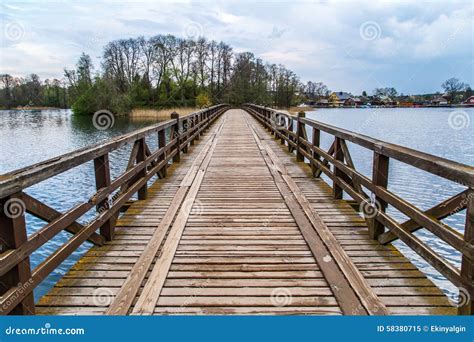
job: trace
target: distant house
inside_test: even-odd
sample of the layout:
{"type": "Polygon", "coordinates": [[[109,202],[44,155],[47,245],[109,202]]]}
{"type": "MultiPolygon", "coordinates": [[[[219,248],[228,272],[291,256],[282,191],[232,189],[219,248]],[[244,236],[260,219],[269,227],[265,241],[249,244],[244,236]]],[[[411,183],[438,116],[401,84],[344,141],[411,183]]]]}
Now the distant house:
{"type": "Polygon", "coordinates": [[[356,97],[351,97],[344,101],[344,106],[353,107],[357,107],[361,105],[362,103],[361,99],[356,97]]]}
{"type": "Polygon", "coordinates": [[[364,96],[359,96],[361,97],[357,97],[360,99],[361,103],[361,105],[365,105],[370,104],[370,99],[368,97],[364,96]]]}
{"type": "Polygon", "coordinates": [[[431,102],[431,104],[439,106],[442,105],[446,105],[448,104],[448,100],[445,98],[441,96],[434,98],[431,102]]]}
{"type": "Polygon", "coordinates": [[[396,105],[396,101],[393,100],[389,97],[385,95],[380,95],[378,96],[374,96],[372,100],[372,104],[378,106],[392,106],[396,105]]]}
{"type": "Polygon", "coordinates": [[[329,104],[334,107],[339,107],[343,106],[345,101],[352,97],[352,95],[348,93],[344,92],[333,92],[329,97],[329,104]]]}
{"type": "Polygon", "coordinates": [[[464,105],[473,106],[474,106],[474,96],[471,96],[463,102],[464,105]]]}
{"type": "Polygon", "coordinates": [[[327,99],[322,98],[316,101],[316,106],[321,107],[328,107],[329,105],[329,100],[327,99]]]}

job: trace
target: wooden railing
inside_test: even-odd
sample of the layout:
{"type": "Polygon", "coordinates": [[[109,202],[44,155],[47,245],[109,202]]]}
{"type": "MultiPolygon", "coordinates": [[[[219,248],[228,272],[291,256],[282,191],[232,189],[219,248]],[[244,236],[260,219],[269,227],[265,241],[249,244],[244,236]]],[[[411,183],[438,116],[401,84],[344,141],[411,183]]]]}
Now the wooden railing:
{"type": "Polygon", "coordinates": [[[243,108],[250,113],[287,146],[290,152],[296,152],[297,161],[309,160],[315,177],[319,177],[323,173],[333,181],[333,195],[335,199],[342,199],[344,191],[357,202],[368,223],[370,237],[384,244],[399,239],[429,263],[459,289],[458,313],[474,315],[474,167],[462,164],[404,147],[382,141],[323,123],[305,118],[303,112],[295,116],[266,107],[246,103],[243,108]],[[389,177],[389,162],[391,158],[406,164],[464,186],[465,190],[427,210],[423,211],[387,189],[389,177]],[[428,230],[444,242],[460,252],[462,256],[460,270],[412,233],[422,228],[428,230]],[[346,141],[349,141],[373,152],[372,180],[357,170],[352,160],[346,141]],[[466,219],[464,235],[440,220],[466,209],[466,219]],[[400,223],[385,211],[389,204],[407,216],[410,220],[400,223]],[[330,134],[335,139],[327,152],[320,148],[321,131],[330,134]],[[310,142],[307,136],[307,128],[312,129],[312,138],[310,142]],[[371,192],[370,197],[365,190],[371,192]]]}
{"type": "Polygon", "coordinates": [[[172,161],[179,162],[181,152],[187,152],[188,148],[218,116],[228,109],[228,105],[218,105],[181,117],[173,113],[171,119],[67,154],[33,165],[0,176],[0,295],[0,314],[34,314],[35,310],[33,290],[86,240],[98,246],[114,238],[114,227],[120,210],[134,194],[138,192],[138,199],[145,199],[147,195],[147,181],[156,174],[161,178],[165,177],[168,164],[172,161]],[[77,205],[64,213],[59,212],[24,192],[25,189],[92,160],[95,172],[96,193],[86,202],[77,205]],[[29,260],[30,255],[63,230],[70,232],[73,236],[36,267],[32,271],[29,260]],[[125,171],[115,179],[111,179],[109,164],[109,153],[128,144],[133,144],[129,161],[125,171]],[[28,236],[25,221],[25,211],[47,222],[45,226],[28,236]],[[97,216],[85,226],[76,221],[96,206],[97,216]],[[151,152],[148,146],[145,137],[157,134],[158,148],[151,152]]]}

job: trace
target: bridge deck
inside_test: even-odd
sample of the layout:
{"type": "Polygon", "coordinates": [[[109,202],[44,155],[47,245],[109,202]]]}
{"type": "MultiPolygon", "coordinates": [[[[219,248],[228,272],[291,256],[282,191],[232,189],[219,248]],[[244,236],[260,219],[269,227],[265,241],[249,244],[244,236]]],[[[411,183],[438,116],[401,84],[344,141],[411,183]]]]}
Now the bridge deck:
{"type": "Polygon", "coordinates": [[[135,202],[118,221],[114,240],[101,247],[92,247],[37,305],[37,314],[99,314],[110,313],[151,314],[366,314],[364,307],[372,302],[375,313],[382,313],[385,306],[389,314],[455,314],[456,310],[438,288],[407,259],[391,246],[383,246],[369,238],[365,221],[345,201],[333,199],[330,187],[323,180],[312,178],[310,168],[304,163],[296,163],[293,155],[289,153],[248,114],[240,110],[230,110],[220,118],[194,147],[169,169],[167,178],[156,182],[149,190],[148,199],[135,202]],[[138,267],[139,256],[151,258],[149,267],[138,267]],[[140,272],[144,275],[135,292],[131,289],[134,279],[140,279],[140,272]],[[348,281],[352,275],[362,275],[363,281],[355,283],[348,281]],[[317,229],[310,224],[322,220],[317,229]],[[348,256],[352,262],[341,263],[348,256]],[[360,296],[367,292],[369,300],[360,296]],[[171,217],[172,223],[163,225],[171,217]]]}

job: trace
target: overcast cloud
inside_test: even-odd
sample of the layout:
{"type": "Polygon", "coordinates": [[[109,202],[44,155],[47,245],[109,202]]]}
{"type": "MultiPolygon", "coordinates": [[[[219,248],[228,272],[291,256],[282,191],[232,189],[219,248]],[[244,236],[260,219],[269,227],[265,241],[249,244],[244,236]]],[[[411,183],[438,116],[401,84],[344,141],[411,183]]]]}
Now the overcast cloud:
{"type": "Polygon", "coordinates": [[[366,89],[369,93],[376,87],[393,86],[405,94],[439,91],[441,83],[447,78],[455,77],[474,86],[473,67],[474,54],[473,27],[474,10],[472,1],[438,1],[434,2],[414,1],[225,1],[186,1],[174,2],[152,1],[39,1],[19,2],[3,1],[1,7],[1,43],[0,72],[20,76],[35,72],[43,78],[62,77],[64,67],[73,67],[82,51],[91,55],[98,67],[103,46],[113,39],[169,33],[179,36],[202,35],[209,39],[222,40],[230,44],[236,52],[250,51],[268,62],[283,64],[297,73],[303,81],[311,80],[324,82],[333,90],[342,90],[359,93],[366,89]]]}

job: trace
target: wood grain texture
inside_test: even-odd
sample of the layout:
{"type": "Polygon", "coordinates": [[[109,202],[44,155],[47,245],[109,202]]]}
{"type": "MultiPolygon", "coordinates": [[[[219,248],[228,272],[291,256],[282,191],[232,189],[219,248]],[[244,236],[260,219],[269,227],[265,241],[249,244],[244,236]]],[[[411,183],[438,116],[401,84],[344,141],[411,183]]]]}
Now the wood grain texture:
{"type": "Polygon", "coordinates": [[[200,184],[196,188],[186,215],[177,215],[170,225],[178,228],[163,235],[162,243],[150,253],[145,253],[151,261],[139,285],[133,284],[136,294],[130,301],[130,312],[161,315],[250,314],[292,314],[342,315],[344,311],[324,273],[322,265],[315,257],[298,223],[311,212],[317,215],[338,245],[336,249],[356,267],[361,283],[350,286],[369,286],[390,314],[455,314],[456,310],[438,288],[404,256],[391,245],[382,245],[370,238],[365,220],[345,201],[333,199],[330,187],[321,179],[313,177],[313,170],[305,163],[295,161],[295,155],[282,148],[280,141],[261,128],[255,119],[241,110],[229,110],[188,149],[188,153],[181,153],[181,163],[169,165],[167,178],[158,180],[148,188],[148,200],[134,202],[118,220],[114,240],[90,249],[37,305],[37,313],[66,315],[83,314],[100,315],[105,313],[125,284],[162,223],[169,220],[165,216],[182,186],[192,187],[195,180],[189,173],[200,172],[200,184]],[[282,184],[288,188],[303,216],[295,219],[295,211],[290,209],[262,155],[247,121],[254,127],[269,153],[280,160],[286,171],[282,184]],[[214,150],[207,160],[207,168],[197,167],[195,162],[222,123],[222,129],[215,136],[214,150]],[[149,299],[144,312],[141,297],[149,299]]]}

